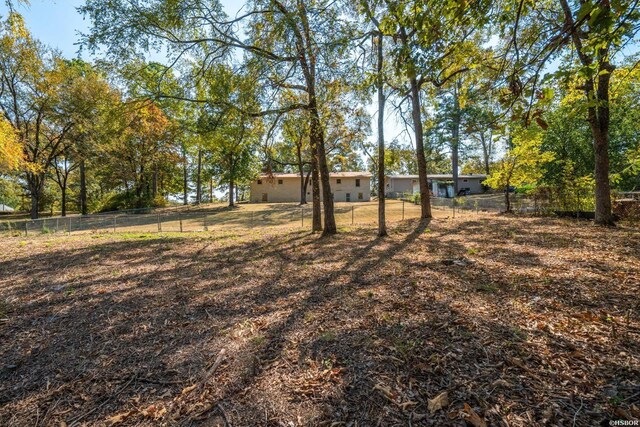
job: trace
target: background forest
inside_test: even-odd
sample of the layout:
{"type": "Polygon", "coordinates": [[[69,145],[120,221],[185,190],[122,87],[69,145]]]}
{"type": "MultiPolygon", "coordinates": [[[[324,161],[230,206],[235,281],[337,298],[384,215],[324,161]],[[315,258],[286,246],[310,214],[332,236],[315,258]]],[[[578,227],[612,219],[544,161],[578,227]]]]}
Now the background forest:
{"type": "Polygon", "coordinates": [[[260,173],[295,172],[313,188],[314,228],[335,232],[331,197],[324,197],[324,227],[320,221],[320,190],[329,192],[328,172],[369,169],[374,175],[372,194],[380,195],[380,178],[386,174],[419,174],[423,218],[431,216],[426,173],[473,173],[490,175],[485,184],[498,191],[514,186],[520,192],[552,199],[559,207],[596,211],[596,222],[612,224],[611,201],[617,191],[632,191],[640,188],[640,72],[638,65],[637,33],[640,28],[638,2],[549,0],[455,1],[361,0],[357,1],[250,0],[231,17],[216,0],[169,0],[111,1],[89,0],[78,10],[90,23],[90,30],[79,41],[92,60],[68,58],[32,37],[19,12],[24,5],[6,2],[0,30],[0,203],[30,212],[32,218],[45,214],[83,213],[226,200],[232,205],[248,196],[248,183],[260,173]],[[385,141],[385,115],[393,121],[397,136],[385,141]]]}

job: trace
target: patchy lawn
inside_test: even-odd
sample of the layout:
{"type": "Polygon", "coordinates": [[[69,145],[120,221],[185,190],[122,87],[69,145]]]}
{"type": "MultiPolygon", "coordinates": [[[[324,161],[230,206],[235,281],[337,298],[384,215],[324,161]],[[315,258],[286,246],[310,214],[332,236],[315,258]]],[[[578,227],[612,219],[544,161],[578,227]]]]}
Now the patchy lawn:
{"type": "Polygon", "coordinates": [[[454,220],[437,219],[425,226],[412,221],[393,227],[389,238],[377,239],[372,229],[346,228],[338,237],[320,240],[302,229],[174,234],[109,234],[3,239],[0,262],[0,426],[70,425],[346,426],[491,425],[527,426],[540,425],[592,426],[609,419],[640,418],[640,231],[626,228],[600,229],[583,222],[499,217],[480,217],[454,220]]]}

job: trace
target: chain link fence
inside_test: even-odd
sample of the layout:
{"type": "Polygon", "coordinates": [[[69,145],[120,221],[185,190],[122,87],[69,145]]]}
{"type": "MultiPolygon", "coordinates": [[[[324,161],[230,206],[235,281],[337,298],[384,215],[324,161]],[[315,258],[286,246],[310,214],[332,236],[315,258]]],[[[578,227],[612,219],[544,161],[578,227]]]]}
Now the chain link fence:
{"type": "MultiPolygon", "coordinates": [[[[302,206],[284,203],[267,205],[255,204],[245,204],[232,208],[220,206],[202,206],[121,211],[83,216],[77,215],[36,219],[0,219],[0,232],[4,234],[29,236],[38,234],[61,233],[67,234],[109,232],[115,233],[154,232],[194,232],[221,229],[268,227],[292,227],[311,228],[313,212],[310,204],[302,206]]],[[[335,203],[335,218],[338,226],[377,226],[378,216],[378,202],[366,202],[364,203],[335,203]]],[[[469,204],[453,199],[431,199],[434,217],[461,217],[496,212],[495,208],[482,207],[477,204],[469,204]]],[[[393,222],[419,218],[421,213],[420,205],[407,201],[395,200],[387,200],[386,205],[386,221],[393,222]]]]}

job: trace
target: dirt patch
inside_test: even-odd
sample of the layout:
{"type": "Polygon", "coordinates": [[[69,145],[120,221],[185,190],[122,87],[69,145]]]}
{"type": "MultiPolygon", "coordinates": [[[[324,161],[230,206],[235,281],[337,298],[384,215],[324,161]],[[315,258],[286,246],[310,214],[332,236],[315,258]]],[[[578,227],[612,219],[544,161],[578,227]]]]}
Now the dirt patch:
{"type": "Polygon", "coordinates": [[[206,425],[265,426],[476,425],[595,425],[607,419],[639,418],[640,394],[640,231],[625,228],[603,229],[569,220],[495,218],[436,220],[427,225],[409,222],[393,227],[389,238],[377,239],[372,229],[350,228],[335,238],[321,239],[302,230],[224,233],[95,235],[3,239],[0,272],[0,425],[206,425]],[[464,259],[463,266],[442,262],[464,259]]]}

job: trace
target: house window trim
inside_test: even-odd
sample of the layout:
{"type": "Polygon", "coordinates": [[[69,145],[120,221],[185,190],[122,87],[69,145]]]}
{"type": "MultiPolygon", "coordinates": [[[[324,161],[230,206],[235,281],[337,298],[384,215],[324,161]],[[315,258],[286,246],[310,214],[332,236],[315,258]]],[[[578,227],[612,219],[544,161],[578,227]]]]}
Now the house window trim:
{"type": "Polygon", "coordinates": [[[342,184],[341,180],[342,182],[341,178],[337,178],[336,180],[336,184],[342,184]]]}
{"type": "Polygon", "coordinates": [[[283,179],[278,179],[278,185],[283,185],[283,179]]]}
{"type": "Polygon", "coordinates": [[[260,179],[257,180],[257,185],[262,185],[262,180],[260,179]]]}
{"type": "Polygon", "coordinates": [[[359,178],[356,178],[355,181],[355,185],[356,187],[360,187],[361,186],[361,182],[359,178]]]}

